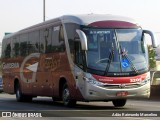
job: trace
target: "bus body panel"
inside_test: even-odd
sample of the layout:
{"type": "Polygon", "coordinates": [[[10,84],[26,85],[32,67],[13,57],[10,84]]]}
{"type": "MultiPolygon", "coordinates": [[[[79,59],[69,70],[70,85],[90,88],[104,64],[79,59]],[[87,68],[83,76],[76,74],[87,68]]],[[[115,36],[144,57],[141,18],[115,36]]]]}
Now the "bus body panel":
{"type": "Polygon", "coordinates": [[[4,71],[3,69],[4,76],[3,74],[4,84],[4,91],[7,93],[13,94],[15,92],[14,83],[16,79],[20,82],[21,89],[23,93],[23,94],[35,96],[49,96],[53,97],[54,96],[58,98],[59,96],[59,83],[61,78],[64,78],[67,82],[69,86],[71,93],[71,97],[75,97],[80,100],[84,100],[83,99],[79,91],[76,87],[76,85],[73,74],[72,73],[68,61],[67,57],[66,52],[62,53],[48,54],[43,54],[38,57],[40,58],[37,58],[33,55],[29,55],[33,57],[29,57],[30,59],[25,60],[24,58],[25,63],[21,61],[22,62],[18,62],[18,66],[14,66],[19,68],[13,68],[11,65],[15,63],[4,60],[6,62],[2,65],[5,69],[4,71]],[[36,74],[33,67],[34,63],[38,63],[36,67],[37,67],[37,69],[36,74]],[[12,69],[5,67],[9,64],[11,64],[9,67],[12,67],[12,69]],[[33,73],[37,75],[34,77],[33,73]],[[21,66],[20,68],[19,66],[20,64],[21,66]],[[20,72],[17,71],[22,71],[20,72]]]}

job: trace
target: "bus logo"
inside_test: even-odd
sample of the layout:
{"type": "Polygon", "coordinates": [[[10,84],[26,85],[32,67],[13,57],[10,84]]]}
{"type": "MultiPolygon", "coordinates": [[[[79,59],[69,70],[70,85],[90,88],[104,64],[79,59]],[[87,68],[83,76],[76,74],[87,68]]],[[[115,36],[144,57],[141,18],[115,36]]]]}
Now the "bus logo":
{"type": "Polygon", "coordinates": [[[121,84],[120,83],[119,88],[125,88],[125,84],[121,84]]]}
{"type": "Polygon", "coordinates": [[[21,80],[22,80],[26,83],[31,83],[35,81],[36,77],[37,70],[38,64],[38,62],[36,62],[36,63],[31,65],[26,68],[30,70],[34,73],[32,73],[32,78],[31,79],[27,79],[24,75],[23,72],[24,74],[23,70],[25,67],[26,62],[31,59],[34,58],[39,58],[40,57],[40,53],[34,53],[26,57],[22,63],[22,64],[20,68],[20,76],[21,80]]]}

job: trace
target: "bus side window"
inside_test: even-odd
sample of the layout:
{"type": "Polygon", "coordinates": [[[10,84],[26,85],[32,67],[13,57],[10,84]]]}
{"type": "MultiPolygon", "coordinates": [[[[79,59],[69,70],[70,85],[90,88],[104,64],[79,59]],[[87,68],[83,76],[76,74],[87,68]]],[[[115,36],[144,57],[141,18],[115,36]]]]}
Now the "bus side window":
{"type": "Polygon", "coordinates": [[[31,53],[39,52],[39,31],[34,31],[29,33],[28,47],[28,51],[29,55],[31,53]]]}
{"type": "Polygon", "coordinates": [[[64,30],[62,25],[60,26],[59,35],[59,42],[64,41],[65,37],[64,39],[64,30]]]}
{"type": "Polygon", "coordinates": [[[13,57],[15,57],[19,56],[20,45],[19,40],[19,36],[15,36],[17,37],[13,38],[13,46],[12,51],[13,57]]]}
{"type": "Polygon", "coordinates": [[[5,54],[6,44],[6,40],[5,38],[2,42],[2,50],[1,57],[4,58],[5,58],[5,54]]]}
{"type": "Polygon", "coordinates": [[[40,31],[40,36],[39,45],[40,53],[45,53],[45,33],[43,29],[41,30],[40,31]]]}
{"type": "Polygon", "coordinates": [[[4,51],[4,57],[9,58],[11,57],[11,45],[9,41],[10,41],[8,38],[4,51]]]}
{"type": "Polygon", "coordinates": [[[75,61],[78,66],[83,69],[83,55],[81,47],[81,43],[79,41],[75,41],[75,61]]]}
{"type": "Polygon", "coordinates": [[[62,24],[60,27],[59,36],[59,51],[63,52],[64,50],[65,52],[65,44],[64,31],[62,24]]]}
{"type": "Polygon", "coordinates": [[[63,27],[61,26],[53,26],[52,37],[52,51],[55,52],[64,52],[65,48],[64,40],[63,27]]]}
{"type": "Polygon", "coordinates": [[[71,57],[74,63],[78,66],[83,69],[83,64],[84,66],[83,59],[83,53],[81,49],[81,43],[78,41],[73,40],[69,40],[70,49],[71,55],[71,57]]]}
{"type": "Polygon", "coordinates": [[[70,39],[68,40],[70,49],[71,57],[72,61],[75,62],[75,48],[74,50],[75,47],[74,40],[70,39]]]}
{"type": "Polygon", "coordinates": [[[45,53],[51,53],[52,51],[52,27],[48,27],[50,28],[46,28],[44,32],[46,33],[44,34],[45,36],[44,35],[45,41],[45,53]]]}
{"type": "Polygon", "coordinates": [[[50,53],[51,51],[51,38],[52,36],[51,35],[52,31],[52,27],[48,27],[50,28],[45,28],[40,30],[39,46],[39,48],[40,53],[50,53]]]}
{"type": "Polygon", "coordinates": [[[27,45],[28,41],[28,33],[24,34],[21,34],[20,37],[20,56],[24,56],[28,55],[28,49],[27,45]]]}

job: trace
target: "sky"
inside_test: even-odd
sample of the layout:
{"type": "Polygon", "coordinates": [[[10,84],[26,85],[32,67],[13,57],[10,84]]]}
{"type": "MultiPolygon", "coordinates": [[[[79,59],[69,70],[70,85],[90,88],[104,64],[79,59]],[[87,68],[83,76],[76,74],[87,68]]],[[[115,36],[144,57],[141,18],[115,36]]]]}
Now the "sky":
{"type": "MultiPolygon", "coordinates": [[[[160,0],[45,0],[46,4],[46,20],[69,14],[88,14],[92,13],[99,14],[109,14],[125,16],[133,18],[141,25],[143,29],[147,29],[157,33],[160,37],[160,0]]],[[[33,25],[39,23],[43,22],[43,0],[0,0],[0,42],[2,41],[5,32],[10,32],[12,33],[33,25]]]]}

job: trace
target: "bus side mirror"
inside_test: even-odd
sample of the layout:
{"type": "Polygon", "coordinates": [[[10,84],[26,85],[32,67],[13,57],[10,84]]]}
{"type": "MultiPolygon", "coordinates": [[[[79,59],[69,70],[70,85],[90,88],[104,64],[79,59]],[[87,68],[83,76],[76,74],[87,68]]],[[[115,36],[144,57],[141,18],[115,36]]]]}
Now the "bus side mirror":
{"type": "Polygon", "coordinates": [[[87,38],[84,32],[78,29],[76,31],[78,34],[79,35],[81,44],[82,50],[88,50],[87,42],[87,38]]]}
{"type": "Polygon", "coordinates": [[[143,33],[150,35],[152,42],[152,46],[153,48],[157,48],[158,46],[157,39],[154,33],[148,30],[143,30],[143,33]]]}

